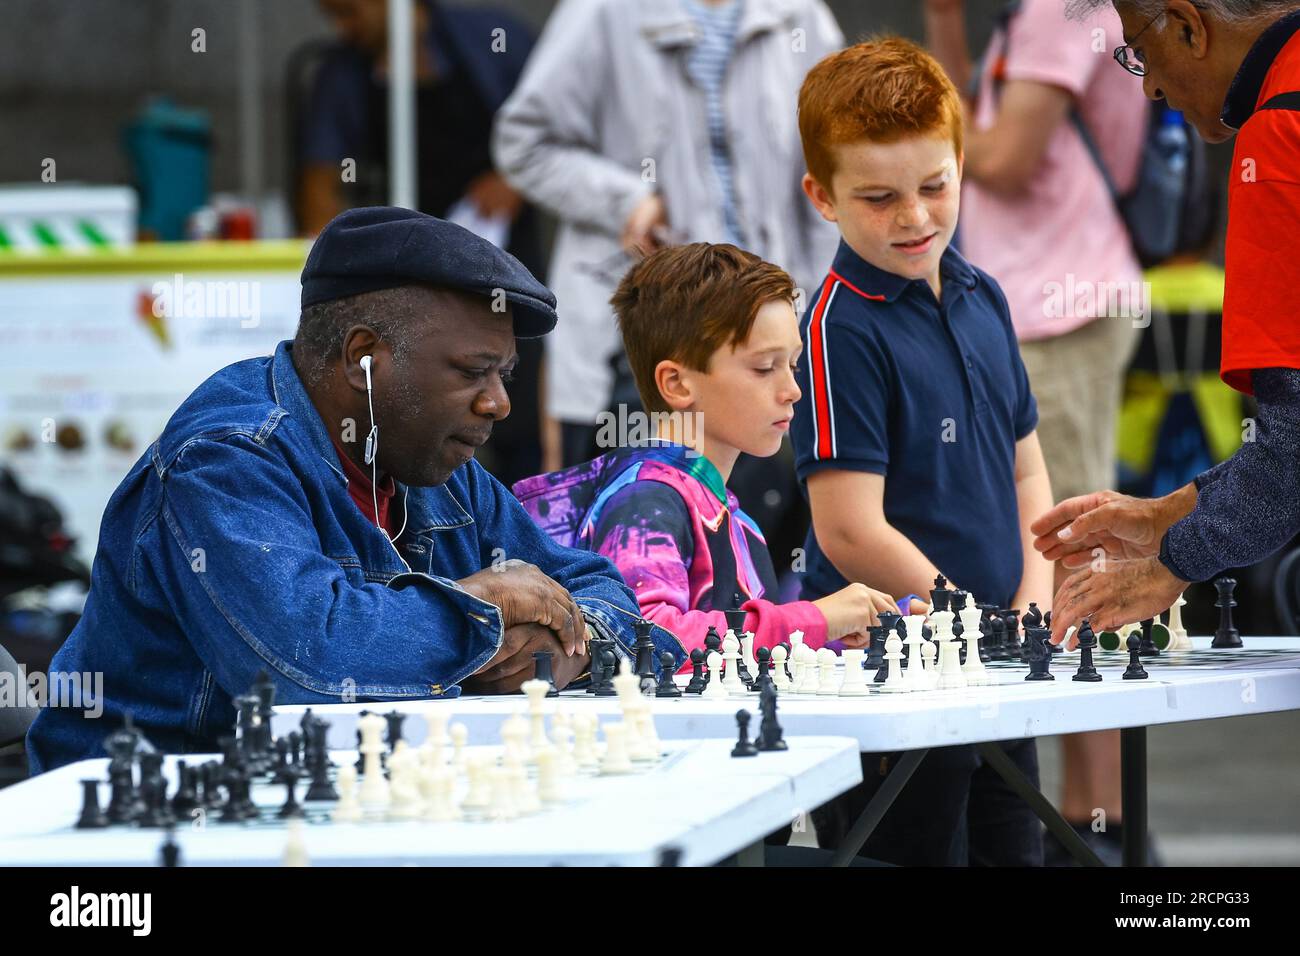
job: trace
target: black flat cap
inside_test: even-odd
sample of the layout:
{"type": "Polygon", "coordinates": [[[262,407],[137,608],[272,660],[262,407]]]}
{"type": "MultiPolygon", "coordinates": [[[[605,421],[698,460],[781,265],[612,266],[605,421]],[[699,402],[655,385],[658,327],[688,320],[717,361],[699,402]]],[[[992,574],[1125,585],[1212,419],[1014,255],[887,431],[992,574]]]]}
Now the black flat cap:
{"type": "Polygon", "coordinates": [[[415,283],[425,283],[492,297],[500,292],[511,305],[516,337],[538,337],[551,331],[556,323],[555,296],[514,257],[477,235],[453,223],[412,210],[395,207],[363,207],[345,211],[329,222],[313,244],[301,276],[303,307],[348,296],[415,283]]]}

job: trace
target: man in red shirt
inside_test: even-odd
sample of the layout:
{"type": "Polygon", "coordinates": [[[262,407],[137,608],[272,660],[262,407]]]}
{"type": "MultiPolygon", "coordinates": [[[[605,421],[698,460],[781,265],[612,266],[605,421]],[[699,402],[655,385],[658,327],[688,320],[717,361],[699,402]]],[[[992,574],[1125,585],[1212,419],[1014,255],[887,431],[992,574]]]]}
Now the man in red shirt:
{"type": "MultiPolygon", "coordinates": [[[[1300,265],[1300,3],[1277,0],[1169,0],[1114,0],[1127,44],[1114,52],[1121,65],[1143,79],[1145,94],[1183,112],[1205,140],[1218,143],[1237,136],[1230,186],[1221,374],[1227,385],[1256,397],[1259,409],[1254,438],[1229,459],[1163,499],[1134,499],[1108,491],[1065,500],[1035,522],[1036,548],[1077,571],[1063,583],[1053,603],[1053,641],[1062,641],[1067,628],[1090,616],[1095,630],[1151,617],[1169,607],[1189,581],[1207,580],[1227,568],[1254,564],[1288,543],[1300,529],[1300,322],[1296,322],[1295,287],[1300,265]]],[[[1073,11],[1093,10],[1107,0],[1075,0],[1073,11]]]]}

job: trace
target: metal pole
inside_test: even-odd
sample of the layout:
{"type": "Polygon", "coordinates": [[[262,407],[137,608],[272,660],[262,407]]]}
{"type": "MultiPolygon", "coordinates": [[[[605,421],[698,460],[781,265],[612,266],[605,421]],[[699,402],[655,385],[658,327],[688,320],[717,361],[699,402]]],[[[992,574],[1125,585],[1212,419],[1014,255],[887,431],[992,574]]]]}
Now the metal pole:
{"type": "Polygon", "coordinates": [[[240,170],[241,192],[254,204],[261,199],[264,187],[263,176],[263,123],[261,86],[261,52],[255,0],[240,0],[238,11],[238,81],[240,170]]]}
{"type": "Polygon", "coordinates": [[[414,209],[416,204],[416,138],[413,3],[409,0],[388,0],[389,160],[389,205],[414,209]]]}

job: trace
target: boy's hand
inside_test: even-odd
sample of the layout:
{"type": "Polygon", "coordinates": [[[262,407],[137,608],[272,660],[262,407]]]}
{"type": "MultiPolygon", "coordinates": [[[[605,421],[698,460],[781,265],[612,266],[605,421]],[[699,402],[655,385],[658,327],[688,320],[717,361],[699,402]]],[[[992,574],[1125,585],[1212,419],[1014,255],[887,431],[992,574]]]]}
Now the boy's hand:
{"type": "MultiPolygon", "coordinates": [[[[862,631],[879,624],[878,613],[884,611],[897,611],[896,603],[890,596],[859,583],[853,583],[836,593],[813,602],[827,620],[827,640],[845,639],[862,631]]],[[[846,640],[846,646],[864,646],[851,644],[846,640]]]]}

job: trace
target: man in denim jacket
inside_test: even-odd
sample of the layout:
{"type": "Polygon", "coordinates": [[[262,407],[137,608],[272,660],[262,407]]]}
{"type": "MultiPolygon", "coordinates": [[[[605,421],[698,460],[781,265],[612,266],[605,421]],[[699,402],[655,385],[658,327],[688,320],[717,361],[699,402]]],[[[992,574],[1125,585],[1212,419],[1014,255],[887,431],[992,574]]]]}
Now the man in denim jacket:
{"type": "MultiPolygon", "coordinates": [[[[512,692],[531,675],[534,651],[550,651],[561,687],[586,671],[588,634],[611,637],[629,651],[638,604],[608,559],[559,546],[534,525],[514,497],[472,458],[511,404],[503,386],[516,359],[514,338],[543,335],[555,325],[554,296],[512,257],[461,228],[410,210],[375,207],[344,212],[319,236],[303,272],[303,313],[295,341],[281,343],[272,357],[237,362],[213,375],[186,400],[112,496],[105,513],[84,617],[51,664],[54,672],[103,672],[103,721],[60,707],[41,711],[26,741],[33,773],[103,753],[101,743],[128,712],[157,747],[168,752],[213,751],[236,717],[231,698],[246,692],[260,669],[269,672],[282,702],[319,703],[457,696],[463,681],[479,692],[512,692]]],[[[686,656],[670,632],[654,629],[657,650],[686,656]]]]}

